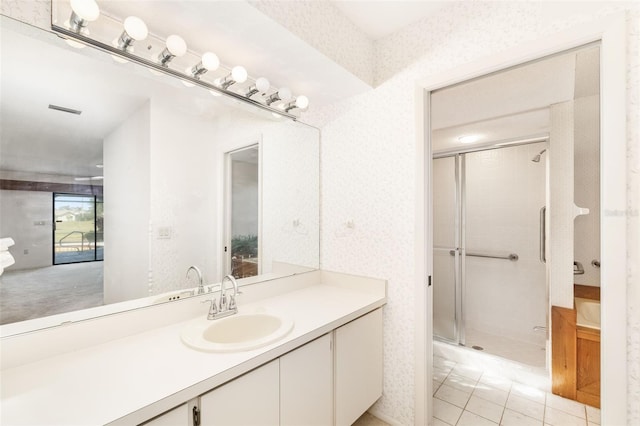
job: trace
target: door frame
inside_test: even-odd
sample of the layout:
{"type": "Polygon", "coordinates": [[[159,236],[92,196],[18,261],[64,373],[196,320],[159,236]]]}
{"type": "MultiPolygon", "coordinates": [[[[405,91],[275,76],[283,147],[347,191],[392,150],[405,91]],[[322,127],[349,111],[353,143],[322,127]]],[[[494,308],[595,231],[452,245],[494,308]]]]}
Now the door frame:
{"type": "Polygon", "coordinates": [[[626,290],[627,286],[626,181],[626,21],[624,11],[616,14],[545,37],[429,77],[415,83],[416,156],[415,293],[415,425],[424,425],[432,422],[432,371],[433,363],[432,344],[433,340],[432,315],[433,290],[431,286],[432,262],[432,238],[431,165],[430,113],[431,104],[430,93],[435,90],[578,47],[593,42],[600,42],[600,101],[601,225],[601,282],[607,283],[601,290],[601,424],[627,424],[627,393],[626,290]]]}
{"type": "Polygon", "coordinates": [[[223,276],[231,274],[233,269],[231,264],[232,216],[232,160],[231,158],[232,154],[242,151],[257,148],[258,150],[258,275],[262,270],[262,233],[263,229],[262,218],[262,141],[261,138],[246,145],[224,152],[224,204],[223,221],[224,226],[223,233],[224,237],[223,242],[224,247],[223,252],[223,276]]]}

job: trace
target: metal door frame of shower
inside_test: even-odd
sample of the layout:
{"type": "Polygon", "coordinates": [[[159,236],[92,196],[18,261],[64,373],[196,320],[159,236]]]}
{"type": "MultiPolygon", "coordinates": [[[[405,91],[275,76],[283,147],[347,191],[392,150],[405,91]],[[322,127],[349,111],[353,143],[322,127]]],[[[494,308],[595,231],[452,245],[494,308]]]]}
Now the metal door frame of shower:
{"type": "MultiPolygon", "coordinates": [[[[435,339],[448,343],[466,346],[465,300],[466,282],[466,189],[466,154],[533,144],[538,143],[549,142],[549,134],[541,134],[530,136],[489,142],[456,150],[434,152],[431,161],[445,158],[454,157],[455,172],[454,170],[456,192],[455,197],[454,236],[454,292],[454,340],[441,336],[433,335],[435,339]]],[[[548,322],[548,309],[545,313],[548,322]]],[[[548,299],[544,305],[548,304],[548,299]]]]}

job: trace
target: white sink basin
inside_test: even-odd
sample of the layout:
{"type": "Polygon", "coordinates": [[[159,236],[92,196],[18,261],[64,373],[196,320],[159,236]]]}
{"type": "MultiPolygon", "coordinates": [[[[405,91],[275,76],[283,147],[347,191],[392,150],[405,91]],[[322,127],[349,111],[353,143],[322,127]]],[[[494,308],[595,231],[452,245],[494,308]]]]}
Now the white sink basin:
{"type": "Polygon", "coordinates": [[[575,304],[577,312],[577,325],[596,329],[600,329],[600,301],[581,298],[575,297],[575,304]]]}
{"type": "Polygon", "coordinates": [[[194,349],[209,352],[234,352],[255,349],[272,343],[286,336],[293,329],[293,321],[270,313],[259,312],[255,313],[240,313],[222,319],[210,320],[202,318],[192,321],[182,330],[181,337],[183,343],[194,349]]]}

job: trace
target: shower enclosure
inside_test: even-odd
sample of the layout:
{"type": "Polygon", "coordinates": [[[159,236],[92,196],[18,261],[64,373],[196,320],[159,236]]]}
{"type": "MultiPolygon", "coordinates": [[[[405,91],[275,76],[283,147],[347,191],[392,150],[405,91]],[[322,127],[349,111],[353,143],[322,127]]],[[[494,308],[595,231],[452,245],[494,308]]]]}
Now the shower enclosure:
{"type": "Polygon", "coordinates": [[[546,360],[547,290],[546,269],[540,255],[540,244],[544,239],[544,228],[540,212],[546,201],[546,153],[542,152],[547,146],[546,141],[467,152],[433,154],[433,215],[434,334],[438,339],[470,347],[536,367],[545,367],[546,360]]]}

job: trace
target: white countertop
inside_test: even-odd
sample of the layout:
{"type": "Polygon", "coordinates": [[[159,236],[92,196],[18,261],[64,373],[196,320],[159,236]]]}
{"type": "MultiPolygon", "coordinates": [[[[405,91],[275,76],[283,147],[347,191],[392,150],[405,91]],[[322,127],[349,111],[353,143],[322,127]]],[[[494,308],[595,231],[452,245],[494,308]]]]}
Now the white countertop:
{"type": "Polygon", "coordinates": [[[207,353],[188,348],[180,341],[180,333],[186,322],[181,322],[2,371],[0,376],[2,393],[0,420],[1,425],[54,425],[127,424],[139,423],[178,405],[330,331],[384,304],[386,299],[384,293],[333,285],[319,284],[244,305],[239,300],[239,312],[264,307],[271,311],[295,320],[294,328],[284,339],[264,347],[246,352],[226,353],[207,353]]]}

